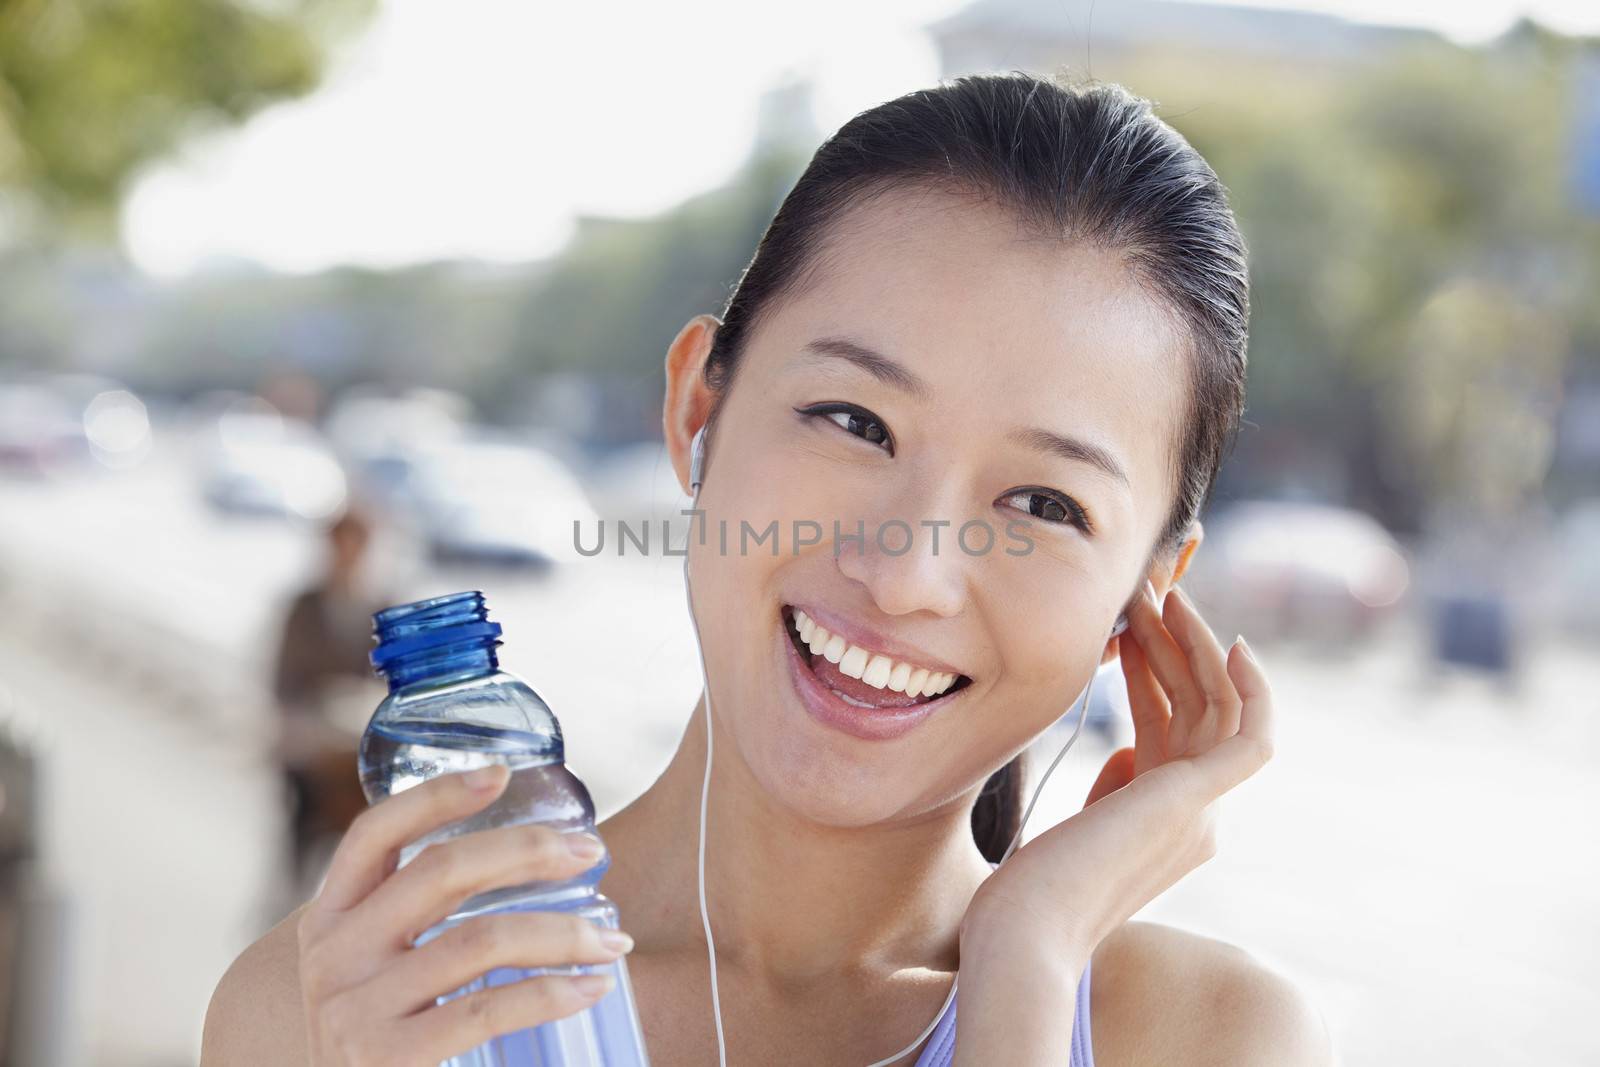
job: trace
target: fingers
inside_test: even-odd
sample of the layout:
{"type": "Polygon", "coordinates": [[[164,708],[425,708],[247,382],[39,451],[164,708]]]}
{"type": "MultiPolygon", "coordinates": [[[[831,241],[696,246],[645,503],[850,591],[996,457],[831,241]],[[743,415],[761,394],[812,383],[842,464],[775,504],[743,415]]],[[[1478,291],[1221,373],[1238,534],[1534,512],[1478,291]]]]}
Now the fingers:
{"type": "Polygon", "coordinates": [[[1173,715],[1177,717],[1204,705],[1204,695],[1190,673],[1183,650],[1169,630],[1162,611],[1153,598],[1153,588],[1147,588],[1146,596],[1135,599],[1129,618],[1129,633],[1133,633],[1152,671],[1163,687],[1171,703],[1173,715]]]}
{"type": "Polygon", "coordinates": [[[299,980],[313,1049],[329,1050],[340,1063],[440,1063],[496,1036],[570,1015],[602,998],[616,974],[538,976],[478,990],[437,1006],[437,999],[490,973],[490,982],[537,967],[607,966],[631,946],[630,938],[608,945],[600,929],[584,918],[552,912],[515,912],[478,916],[449,928],[414,950],[410,944],[471,896],[501,886],[568,879],[595,865],[605,853],[597,837],[534,824],[477,830],[426,845],[404,868],[397,869],[401,848],[482,810],[504,792],[510,770],[497,764],[468,774],[442,774],[363,811],[339,845],[322,890],[299,919],[299,980]]]}
{"type": "Polygon", "coordinates": [[[580,850],[589,842],[599,843],[598,838],[584,833],[564,833],[538,823],[495,827],[431,845],[388,879],[357,908],[346,925],[358,937],[393,940],[395,948],[404,948],[471,896],[487,890],[534,881],[566,880],[595,865],[604,847],[587,854],[580,850]]]}
{"type": "Polygon", "coordinates": [[[1166,696],[1150,669],[1146,658],[1137,640],[1125,640],[1119,636],[1119,658],[1125,679],[1135,737],[1133,769],[1136,775],[1161,764],[1166,759],[1166,741],[1171,717],[1166,696]]]}
{"type": "Polygon", "coordinates": [[[1240,699],[1228,674],[1225,652],[1188,595],[1175,585],[1166,601],[1162,619],[1186,656],[1190,673],[1203,695],[1204,704],[1192,714],[1175,716],[1169,747],[1172,754],[1198,753],[1207,749],[1218,739],[1231,736],[1237,729],[1240,699]]]}
{"type": "Polygon", "coordinates": [[[394,964],[364,984],[360,995],[374,1006],[369,1016],[417,1013],[435,1004],[437,997],[463,987],[496,968],[533,968],[607,964],[631,949],[632,939],[620,932],[601,927],[589,919],[568,913],[531,911],[484,914],[457,924],[415,950],[402,954],[394,964]]]}
{"type": "Polygon", "coordinates": [[[1269,680],[1247,643],[1241,637],[1230,660],[1229,670],[1243,702],[1238,733],[1254,739],[1268,748],[1268,757],[1273,740],[1275,710],[1269,680]]]}
{"type": "Polygon", "coordinates": [[[1229,674],[1242,699],[1238,731],[1195,759],[1196,768],[1207,784],[1206,788],[1214,797],[1227,792],[1258,771],[1274,754],[1274,705],[1273,696],[1265,673],[1241,640],[1230,651],[1227,666],[1229,674]]]}
{"type": "MultiPolygon", "coordinates": [[[[1145,597],[1136,598],[1129,616],[1129,633],[1133,634],[1151,671],[1165,692],[1171,712],[1171,720],[1166,735],[1164,758],[1182,754],[1184,750],[1177,742],[1189,736],[1188,724],[1204,714],[1206,698],[1190,671],[1185,652],[1170,631],[1162,608],[1156,602],[1153,587],[1147,581],[1145,597]]],[[[1170,593],[1165,599],[1169,606],[1173,598],[1170,593]]]]}
{"type": "Polygon", "coordinates": [[[614,987],[616,978],[611,974],[587,974],[574,976],[556,975],[537,976],[466,994],[400,1022],[394,1029],[397,1050],[404,1051],[405,1062],[439,1063],[480,1045],[492,1038],[565,1017],[594,1004],[614,987]]]}
{"type": "Polygon", "coordinates": [[[509,770],[502,765],[493,765],[470,772],[442,775],[387,798],[358,815],[336,850],[323,888],[312,907],[318,911],[344,911],[357,905],[395,869],[400,848],[429,831],[481,810],[499,795],[509,778],[509,770]]]}

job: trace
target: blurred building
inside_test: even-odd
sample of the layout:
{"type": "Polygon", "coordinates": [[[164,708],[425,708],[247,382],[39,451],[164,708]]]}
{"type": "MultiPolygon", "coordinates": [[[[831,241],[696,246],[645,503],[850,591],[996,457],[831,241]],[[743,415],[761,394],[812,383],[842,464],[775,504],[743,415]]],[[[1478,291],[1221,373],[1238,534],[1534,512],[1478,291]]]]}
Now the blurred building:
{"type": "Polygon", "coordinates": [[[942,75],[951,76],[974,72],[1019,69],[1048,74],[1065,63],[1075,72],[1115,80],[1118,61],[1130,53],[1173,50],[1213,64],[1221,56],[1253,55],[1268,58],[1291,58],[1296,62],[1353,63],[1382,57],[1396,49],[1442,39],[1431,30],[1365,24],[1314,12],[1154,0],[1121,0],[1112,4],[1073,0],[1045,3],[1034,0],[980,0],[929,27],[940,53],[942,75]]]}

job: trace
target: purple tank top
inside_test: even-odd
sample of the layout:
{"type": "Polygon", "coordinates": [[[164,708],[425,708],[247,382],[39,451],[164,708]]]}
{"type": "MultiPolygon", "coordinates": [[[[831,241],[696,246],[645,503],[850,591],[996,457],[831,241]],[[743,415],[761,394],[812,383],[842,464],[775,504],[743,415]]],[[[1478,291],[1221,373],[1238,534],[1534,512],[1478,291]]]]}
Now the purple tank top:
{"type": "MultiPolygon", "coordinates": [[[[1086,964],[1077,988],[1075,1015],[1071,1040],[1069,1067],[1093,1067],[1090,1009],[1090,965],[1086,964]]],[[[914,1067],[951,1067],[956,1035],[956,1010],[959,999],[959,989],[942,1015],[914,1067]]]]}

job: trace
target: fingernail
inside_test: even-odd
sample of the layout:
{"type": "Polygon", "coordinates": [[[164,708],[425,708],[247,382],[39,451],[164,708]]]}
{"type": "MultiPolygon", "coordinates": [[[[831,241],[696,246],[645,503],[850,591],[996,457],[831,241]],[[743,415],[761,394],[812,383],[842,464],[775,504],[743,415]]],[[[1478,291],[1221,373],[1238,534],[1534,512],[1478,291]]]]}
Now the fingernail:
{"type": "Polygon", "coordinates": [[[614,986],[616,979],[612,974],[589,974],[574,976],[571,980],[573,988],[581,995],[587,997],[598,998],[610,992],[614,986]]]}
{"type": "Polygon", "coordinates": [[[1252,649],[1241,633],[1236,638],[1236,642],[1241,648],[1246,656],[1250,659],[1252,663],[1258,663],[1252,649]]]}
{"type": "Polygon", "coordinates": [[[634,944],[633,937],[619,930],[602,929],[598,930],[598,938],[601,944],[606,950],[619,954],[625,953],[631,950],[634,944]]]}
{"type": "Polygon", "coordinates": [[[1158,597],[1152,581],[1147,578],[1144,588],[1145,594],[1152,605],[1158,604],[1158,597]]]}
{"type": "Polygon", "coordinates": [[[497,784],[504,765],[492,764],[470,771],[464,775],[464,782],[471,790],[486,790],[497,784]]]}
{"type": "Polygon", "coordinates": [[[577,858],[591,861],[598,858],[604,852],[604,846],[600,839],[594,835],[584,832],[576,832],[565,834],[565,843],[570,853],[577,858]]]}

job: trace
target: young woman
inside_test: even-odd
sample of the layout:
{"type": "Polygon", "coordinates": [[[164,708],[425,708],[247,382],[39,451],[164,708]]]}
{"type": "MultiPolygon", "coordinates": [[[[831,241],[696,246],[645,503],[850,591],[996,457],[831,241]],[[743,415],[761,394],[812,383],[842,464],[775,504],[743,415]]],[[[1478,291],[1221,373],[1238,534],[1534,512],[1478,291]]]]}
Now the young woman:
{"type": "MultiPolygon", "coordinates": [[[[1214,853],[1213,802],[1270,758],[1272,702],[1268,681],[1242,641],[1225,650],[1176,586],[1201,540],[1200,515],[1243,406],[1248,299],[1245,248],[1215,173],[1145,102],[1114,86],[1073,87],[1018,74],[962,78],[861,113],[821,147],[771,223],[723,315],[692,318],[668,350],[664,436],[686,487],[692,435],[705,426],[704,541],[690,541],[691,587],[713,700],[706,882],[729,1064],[870,1064],[903,1049],[936,1017],[960,968],[954,1047],[928,1041],[902,1064],[1315,1065],[1332,1059],[1322,1022],[1290,985],[1233,947],[1128,917],[1214,853]],[[1084,809],[993,868],[1019,824],[1021,752],[1081,694],[1097,666],[1121,656],[1137,740],[1108,760],[1084,809]],[[760,532],[775,520],[783,543],[738,551],[741,521],[760,532]]],[[[535,878],[565,877],[594,863],[536,827],[468,834],[394,871],[397,846],[489,803],[505,776],[491,769],[478,788],[458,774],[433,780],[365,812],[342,842],[322,891],[244,953],[220,983],[205,1023],[208,1064],[430,1065],[500,1033],[576,1012],[598,994],[577,979],[541,977],[436,1007],[434,999],[494,966],[601,962],[629,950],[626,936],[607,946],[592,926],[551,915],[482,917],[416,951],[409,940],[475,891],[535,878]]],[[[709,970],[695,887],[707,714],[697,705],[670,766],[637,800],[599,827],[614,863],[604,883],[632,937],[629,966],[653,1063],[668,1067],[718,1062],[709,970]]]]}

